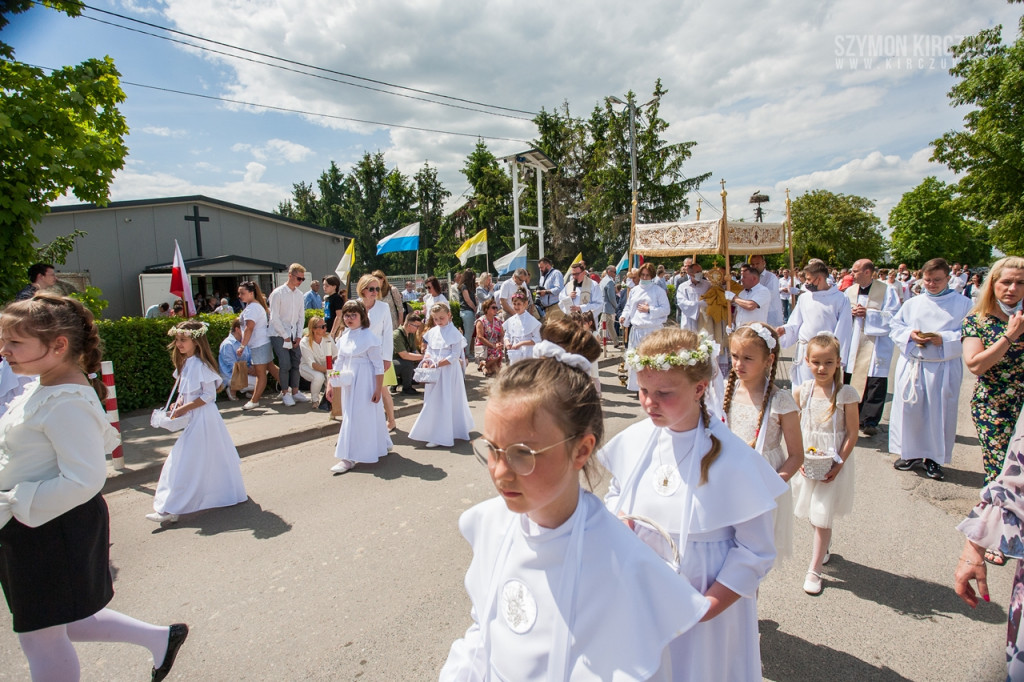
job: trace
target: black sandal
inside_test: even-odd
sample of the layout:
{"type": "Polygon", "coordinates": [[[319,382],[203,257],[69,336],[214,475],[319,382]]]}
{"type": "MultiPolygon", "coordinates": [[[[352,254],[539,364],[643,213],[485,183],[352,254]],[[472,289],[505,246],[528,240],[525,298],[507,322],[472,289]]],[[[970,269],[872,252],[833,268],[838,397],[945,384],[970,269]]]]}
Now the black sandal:
{"type": "Polygon", "coordinates": [[[1006,563],[1006,557],[1000,550],[985,550],[984,559],[986,562],[995,566],[1004,566],[1006,563]]]}

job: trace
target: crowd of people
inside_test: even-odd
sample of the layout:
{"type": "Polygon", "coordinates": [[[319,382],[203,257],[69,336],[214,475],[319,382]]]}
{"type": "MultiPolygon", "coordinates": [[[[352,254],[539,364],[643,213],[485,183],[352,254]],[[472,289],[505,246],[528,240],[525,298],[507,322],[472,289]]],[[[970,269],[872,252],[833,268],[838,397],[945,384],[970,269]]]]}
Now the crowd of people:
{"type": "MultiPolygon", "coordinates": [[[[387,457],[396,427],[392,391],[423,399],[409,437],[432,449],[467,440],[489,472],[498,496],[463,513],[459,526],[474,552],[466,579],[474,623],[452,647],[440,679],[609,679],[624,672],[629,679],[760,679],[757,590],[777,560],[792,554],[794,518],[807,519],[814,532],[803,589],[812,596],[823,592],[835,521],[854,508],[854,445],[879,434],[895,354],[887,444],[896,468],[941,481],[952,453],[964,366],[978,378],[971,404],[989,482],[978,510],[961,527],[967,538],[956,587],[969,603],[978,601],[970,580],[986,600],[985,566],[1024,556],[1024,545],[1007,512],[1020,512],[1024,392],[1024,258],[1002,258],[982,278],[936,257],[912,273],[904,266],[885,272],[864,258],[839,271],[814,258],[797,272],[771,273],[757,254],[731,274],[687,259],[677,274],[648,262],[619,276],[611,265],[599,276],[578,260],[563,274],[542,258],[536,288],[527,269],[517,269],[503,283],[465,270],[450,290],[428,277],[421,296],[411,281],[399,292],[380,271],[360,277],[351,301],[333,275],[303,295],[304,267],[295,263],[267,301],[256,282],[241,282],[237,296],[245,305],[215,358],[203,321],[183,320],[170,329],[169,353],[176,383],[167,417],[186,423],[162,470],[150,520],[173,524],[182,515],[246,500],[238,456],[215,402],[218,390],[250,395],[243,409],[258,408],[270,374],[279,382],[282,404],[322,403],[343,416],[330,470],[335,476],[387,457]],[[622,347],[627,381],[647,416],[605,443],[597,364],[604,343],[622,347]],[[476,348],[477,369],[491,379],[484,423],[474,426],[464,381],[476,348]],[[603,502],[581,486],[597,460],[613,476],[603,502]],[[789,389],[778,379],[782,350],[792,349],[789,389]],[[323,310],[303,326],[306,309],[323,310]]],[[[10,405],[0,422],[0,452],[24,452],[31,468],[0,459],[0,575],[33,676],[53,663],[48,646],[69,666],[73,641],[98,637],[82,622],[99,622],[107,637],[147,645],[153,656],[153,680],[167,674],[188,628],[150,626],[104,608],[111,591],[104,579],[107,524],[98,466],[112,445],[100,405],[103,387],[94,378],[100,355],[91,314],[72,300],[37,291],[0,316],[0,387],[13,386],[2,373],[39,377],[0,396],[10,405]],[[67,555],[69,570],[87,575],[90,602],[73,612],[57,597],[37,601],[42,578],[29,568],[40,553],[67,555]],[[66,408],[95,437],[70,460],[58,435],[19,436],[54,412],[37,410],[46,401],[66,408]],[[72,543],[44,531],[56,519],[83,534],[72,543]],[[70,479],[65,466],[92,473],[70,479]]],[[[1007,655],[1021,654],[1013,626],[1007,655]]],[[[1010,609],[1011,626],[1018,625],[1022,608],[1010,609]]],[[[1024,561],[1014,584],[1024,587],[1024,561]]]]}

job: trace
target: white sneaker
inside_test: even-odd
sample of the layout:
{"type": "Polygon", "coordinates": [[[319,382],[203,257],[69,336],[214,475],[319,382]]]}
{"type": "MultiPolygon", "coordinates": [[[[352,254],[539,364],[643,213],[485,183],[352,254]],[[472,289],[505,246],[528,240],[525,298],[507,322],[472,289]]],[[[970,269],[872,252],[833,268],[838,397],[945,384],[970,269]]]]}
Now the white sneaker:
{"type": "Polygon", "coordinates": [[[335,473],[344,473],[350,470],[355,466],[355,462],[353,461],[342,459],[337,464],[333,466],[330,470],[335,473]]]}
{"type": "Polygon", "coordinates": [[[295,406],[296,402],[291,393],[284,393],[282,397],[282,401],[284,405],[289,406],[295,406]]]}
{"type": "Polygon", "coordinates": [[[295,403],[310,403],[311,399],[306,395],[301,392],[297,391],[291,395],[295,403]]]}
{"type": "Polygon", "coordinates": [[[254,402],[250,400],[244,404],[241,408],[243,411],[248,410],[254,409],[259,407],[259,402],[254,402]]]}
{"type": "Polygon", "coordinates": [[[436,448],[440,446],[437,443],[429,442],[424,446],[427,448],[436,448]]]}
{"type": "Polygon", "coordinates": [[[176,523],[179,519],[179,515],[175,514],[162,513],[158,512],[154,512],[146,515],[145,519],[158,523],[176,523]]]}
{"type": "Polygon", "coordinates": [[[819,595],[822,591],[823,587],[820,574],[813,571],[808,571],[803,587],[805,592],[810,595],[819,595]]]}

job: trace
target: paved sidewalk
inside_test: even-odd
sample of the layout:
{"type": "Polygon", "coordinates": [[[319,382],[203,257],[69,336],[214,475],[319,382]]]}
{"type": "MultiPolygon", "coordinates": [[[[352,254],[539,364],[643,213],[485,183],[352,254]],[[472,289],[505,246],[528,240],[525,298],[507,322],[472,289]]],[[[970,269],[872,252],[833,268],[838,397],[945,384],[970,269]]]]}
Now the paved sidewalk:
{"type": "MultiPolygon", "coordinates": [[[[265,394],[258,409],[241,411],[242,400],[229,401],[221,393],[217,404],[233,441],[241,457],[262,453],[337,434],[342,420],[330,418],[330,413],[314,409],[308,404],[299,404],[292,407],[286,407],[276,395],[271,399],[265,394]]],[[[142,479],[156,480],[164,461],[180,434],[150,427],[150,409],[120,415],[125,467],[119,472],[108,465],[108,479],[103,493],[109,493],[137,483],[142,479]]],[[[393,395],[397,419],[416,414],[421,410],[422,390],[420,396],[393,395]]],[[[486,380],[471,363],[466,375],[467,391],[470,402],[483,398],[486,380]]],[[[620,351],[609,348],[608,355],[599,361],[602,371],[614,373],[620,359],[620,351]]]]}

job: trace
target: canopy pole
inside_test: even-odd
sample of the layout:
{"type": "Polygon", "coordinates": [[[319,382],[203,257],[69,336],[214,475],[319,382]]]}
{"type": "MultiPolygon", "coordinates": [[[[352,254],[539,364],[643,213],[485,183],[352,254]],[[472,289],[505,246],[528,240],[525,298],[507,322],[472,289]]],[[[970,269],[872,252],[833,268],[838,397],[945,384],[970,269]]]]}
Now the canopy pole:
{"type": "MultiPolygon", "coordinates": [[[[790,274],[791,282],[795,283],[796,279],[796,273],[794,263],[794,252],[792,235],[790,191],[787,187],[786,192],[786,212],[787,238],[789,250],[789,254],[790,274]]],[[[794,287],[790,286],[791,304],[791,309],[796,303],[796,294],[793,293],[794,287]]]]}
{"type": "MultiPolygon", "coordinates": [[[[726,292],[731,291],[731,275],[729,249],[727,211],[727,203],[726,199],[727,195],[725,188],[726,181],[723,178],[720,182],[722,187],[721,194],[722,202],[721,233],[722,246],[725,262],[725,274],[724,283],[726,292]]],[[[726,310],[727,316],[726,320],[727,324],[727,328],[732,326],[731,303],[729,303],[726,310]]]]}

